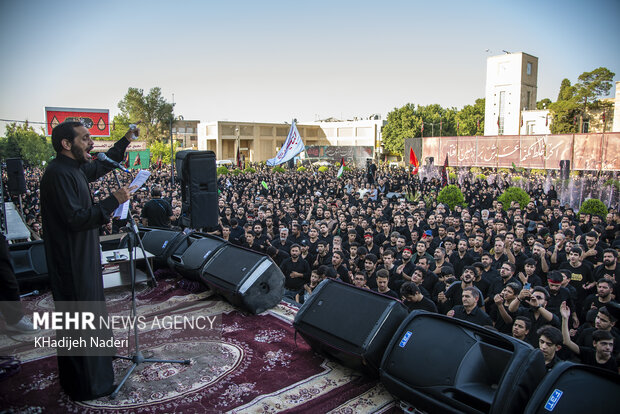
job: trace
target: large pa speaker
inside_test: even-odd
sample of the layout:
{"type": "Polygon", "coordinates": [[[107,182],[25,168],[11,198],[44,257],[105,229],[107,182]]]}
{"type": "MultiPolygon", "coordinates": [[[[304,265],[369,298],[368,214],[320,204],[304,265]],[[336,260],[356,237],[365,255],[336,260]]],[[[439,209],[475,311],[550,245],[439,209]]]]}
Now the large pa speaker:
{"type": "Polygon", "coordinates": [[[620,406],[620,376],[616,373],[595,367],[567,362],[561,362],[548,372],[532,396],[524,411],[527,414],[547,414],[551,413],[574,414],[586,413],[591,414],[606,414],[612,412],[620,406]]]}
{"type": "Polygon", "coordinates": [[[361,371],[372,376],[378,376],[381,359],[386,348],[396,330],[407,315],[408,310],[402,303],[393,298],[326,278],[314,291],[298,312],[294,321],[294,327],[316,352],[335,359],[344,365],[361,371]]]}
{"type": "Polygon", "coordinates": [[[199,280],[203,267],[219,249],[225,246],[228,242],[220,238],[208,234],[195,232],[190,234],[179,243],[174,251],[168,259],[168,263],[169,267],[186,277],[193,280],[199,280]]]}
{"type": "Polygon", "coordinates": [[[139,230],[139,236],[140,236],[145,250],[154,255],[154,263],[155,267],[167,267],[169,257],[183,241],[188,236],[182,232],[177,231],[153,229],[142,227],[139,230]]]}
{"type": "Polygon", "coordinates": [[[260,313],[278,304],[282,298],[284,291],[284,283],[285,277],[277,265],[269,257],[248,249],[230,244],[226,244],[215,252],[204,268],[200,279],[213,290],[226,298],[229,302],[238,307],[256,314],[260,313]]]}
{"type": "Polygon", "coordinates": [[[13,264],[15,276],[22,291],[35,286],[43,286],[49,283],[48,271],[44,243],[43,239],[29,242],[10,244],[9,249],[10,257],[13,264]]]}
{"type": "Polygon", "coordinates": [[[176,153],[175,159],[177,170],[181,180],[182,206],[182,213],[181,220],[183,226],[195,229],[204,228],[212,228],[218,226],[218,195],[215,152],[209,151],[195,151],[187,150],[176,153]]]}
{"type": "Polygon", "coordinates": [[[24,194],[27,190],[22,159],[18,158],[7,158],[6,161],[7,181],[8,191],[12,194],[24,194]]]}
{"type": "Polygon", "coordinates": [[[423,311],[414,311],[403,322],[389,344],[381,363],[381,380],[389,392],[417,409],[431,413],[461,413],[512,414],[522,413],[529,399],[545,374],[544,360],[541,353],[528,344],[503,334],[474,324],[439,314],[434,314],[423,311]]]}
{"type": "Polygon", "coordinates": [[[559,164],[560,166],[560,173],[561,179],[566,180],[570,179],[569,178],[570,172],[570,160],[561,160],[559,164]]]}

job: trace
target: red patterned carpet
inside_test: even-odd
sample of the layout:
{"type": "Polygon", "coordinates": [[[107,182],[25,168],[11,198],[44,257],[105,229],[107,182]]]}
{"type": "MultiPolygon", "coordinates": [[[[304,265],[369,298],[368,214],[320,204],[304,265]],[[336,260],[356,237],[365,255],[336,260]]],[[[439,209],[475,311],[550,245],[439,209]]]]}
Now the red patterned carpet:
{"type": "MultiPolygon", "coordinates": [[[[296,338],[291,324],[295,310],[283,303],[260,315],[243,314],[208,292],[190,293],[179,287],[174,279],[161,280],[158,287],[153,289],[145,287],[139,292],[138,313],[150,317],[158,315],[212,315],[218,317],[218,329],[206,332],[197,328],[184,330],[154,329],[140,332],[141,347],[146,357],[165,359],[191,359],[191,365],[156,363],[140,364],[114,401],[106,397],[76,404],[66,396],[59,385],[54,352],[47,349],[34,349],[16,342],[27,338],[0,336],[0,354],[8,353],[7,349],[18,347],[17,355],[22,361],[21,373],[0,382],[0,409],[18,413],[99,413],[103,412],[126,413],[209,413],[213,412],[256,413],[295,412],[328,413],[361,413],[398,411],[392,397],[376,382],[315,354],[300,336],[296,338]]],[[[107,293],[108,308],[111,314],[126,314],[130,300],[128,289],[117,289],[107,293]]],[[[26,302],[27,309],[51,309],[52,302],[49,294],[26,302]]],[[[122,378],[130,362],[115,359],[114,366],[117,383],[122,378]]],[[[113,332],[117,338],[127,338],[127,330],[113,332]]],[[[120,350],[121,355],[128,355],[128,349],[120,350]]]]}

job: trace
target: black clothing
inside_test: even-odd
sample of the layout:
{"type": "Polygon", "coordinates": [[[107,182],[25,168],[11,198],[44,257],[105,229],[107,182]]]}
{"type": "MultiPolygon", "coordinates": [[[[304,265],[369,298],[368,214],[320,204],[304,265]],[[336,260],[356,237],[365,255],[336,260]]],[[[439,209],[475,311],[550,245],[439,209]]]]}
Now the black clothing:
{"type": "Polygon", "coordinates": [[[377,288],[373,288],[372,291],[395,298],[396,299],[400,299],[400,298],[396,292],[390,289],[386,292],[379,292],[377,288]]]}
{"type": "Polygon", "coordinates": [[[477,306],[468,314],[465,310],[464,305],[458,305],[453,308],[454,310],[454,318],[463,320],[483,326],[493,326],[493,323],[490,317],[481,309],[477,306]]]}
{"type": "Polygon", "coordinates": [[[598,363],[596,359],[596,350],[590,347],[585,347],[579,346],[579,352],[580,352],[578,356],[582,363],[592,366],[613,371],[615,373],[619,372],[618,371],[617,363],[613,355],[606,363],[602,364],[598,363]]]}
{"type": "Polygon", "coordinates": [[[410,312],[417,310],[425,310],[431,312],[437,313],[438,311],[437,307],[433,301],[426,297],[422,297],[422,300],[418,302],[411,302],[407,301],[403,302],[410,312]]]}
{"type": "Polygon", "coordinates": [[[149,201],[145,204],[142,213],[142,218],[147,218],[148,226],[165,228],[170,227],[170,218],[173,214],[171,205],[168,201],[160,198],[156,198],[149,201]]]}
{"type": "Polygon", "coordinates": [[[16,324],[24,316],[23,311],[21,306],[19,286],[17,281],[11,261],[8,244],[3,233],[0,232],[0,312],[4,317],[7,324],[16,324]]]}
{"type": "Polygon", "coordinates": [[[310,267],[306,261],[299,257],[295,263],[290,256],[289,257],[282,262],[281,269],[285,277],[285,288],[289,290],[296,290],[298,291],[302,289],[304,284],[309,282],[310,278],[310,267]],[[290,275],[292,271],[298,272],[303,274],[303,277],[292,278],[290,275]]]}
{"type": "MultiPolygon", "coordinates": [[[[97,160],[80,165],[78,161],[61,154],[50,162],[42,178],[40,187],[43,233],[48,271],[53,297],[56,302],[61,301],[72,302],[76,301],[91,302],[95,315],[107,316],[104,296],[98,232],[100,226],[109,222],[110,216],[119,204],[116,198],[112,195],[97,204],[93,203],[88,184],[114,169],[97,160]]],[[[58,367],[61,386],[74,400],[83,400],[95,398],[111,390],[114,378],[111,356],[58,356],[58,367]]],[[[116,143],[107,153],[108,157],[116,161],[121,161],[129,141],[123,138],[116,143]]]]}

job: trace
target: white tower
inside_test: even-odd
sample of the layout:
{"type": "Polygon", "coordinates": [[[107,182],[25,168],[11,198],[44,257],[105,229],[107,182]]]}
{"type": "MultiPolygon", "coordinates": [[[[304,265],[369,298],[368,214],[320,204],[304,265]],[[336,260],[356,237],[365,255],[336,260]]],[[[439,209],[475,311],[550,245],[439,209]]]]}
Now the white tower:
{"type": "Polygon", "coordinates": [[[487,67],[485,103],[485,124],[484,135],[517,135],[519,131],[520,114],[522,110],[529,110],[536,109],[537,89],[538,58],[522,52],[508,53],[487,58],[487,67]]]}

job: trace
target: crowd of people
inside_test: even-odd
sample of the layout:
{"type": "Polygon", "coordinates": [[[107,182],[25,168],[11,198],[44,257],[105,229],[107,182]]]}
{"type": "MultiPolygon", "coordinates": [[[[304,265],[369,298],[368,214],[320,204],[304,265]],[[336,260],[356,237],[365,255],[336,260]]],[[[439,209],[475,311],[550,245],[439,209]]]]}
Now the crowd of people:
{"type": "MultiPolygon", "coordinates": [[[[331,278],[401,300],[411,310],[421,309],[444,314],[486,326],[528,342],[542,351],[549,370],[561,359],[571,359],[617,371],[620,354],[620,332],[617,327],[620,236],[620,212],[612,210],[604,216],[577,214],[572,208],[561,204],[554,188],[544,190],[542,179],[529,176],[531,201],[525,206],[501,204],[497,198],[512,180],[509,174],[497,174],[494,180],[480,180],[470,173],[459,181],[467,207],[457,206],[451,209],[436,200],[442,185],[440,177],[419,179],[404,168],[373,167],[353,168],[337,179],[335,170],[275,173],[266,168],[258,168],[256,173],[219,175],[219,227],[204,230],[242,246],[269,255],[280,267],[285,277],[285,295],[289,300],[303,303],[323,279],[331,278]]],[[[132,195],[130,211],[141,224],[181,228],[181,187],[171,184],[170,169],[154,167],[146,184],[132,195]]],[[[29,190],[23,197],[24,215],[35,236],[40,232],[39,182],[44,170],[29,168],[26,178],[29,190]]],[[[94,201],[103,200],[117,188],[116,178],[109,174],[90,184],[94,201]]],[[[100,235],[118,232],[125,223],[115,218],[101,228],[100,235]]],[[[123,186],[130,182],[135,173],[120,176],[123,186]]]]}

